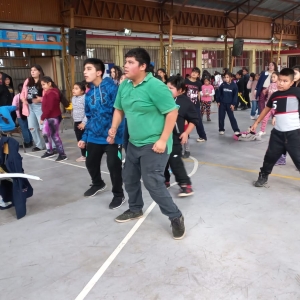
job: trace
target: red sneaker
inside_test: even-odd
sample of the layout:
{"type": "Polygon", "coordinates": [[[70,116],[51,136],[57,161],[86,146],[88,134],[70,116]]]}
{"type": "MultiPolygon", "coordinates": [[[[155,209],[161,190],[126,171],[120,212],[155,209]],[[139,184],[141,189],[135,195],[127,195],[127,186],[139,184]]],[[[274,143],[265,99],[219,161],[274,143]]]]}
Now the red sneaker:
{"type": "Polygon", "coordinates": [[[181,185],[180,188],[180,193],[177,195],[180,197],[187,197],[193,195],[194,193],[191,185],[181,185]]]}

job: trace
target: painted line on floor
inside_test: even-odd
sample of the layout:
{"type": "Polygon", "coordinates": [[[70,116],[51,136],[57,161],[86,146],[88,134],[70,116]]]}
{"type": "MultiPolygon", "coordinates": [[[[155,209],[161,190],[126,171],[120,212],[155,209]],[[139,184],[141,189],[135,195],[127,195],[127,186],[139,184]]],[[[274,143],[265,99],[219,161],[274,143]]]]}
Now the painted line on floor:
{"type": "MultiPolygon", "coordinates": [[[[231,166],[224,165],[218,164],[202,161],[198,161],[199,164],[222,168],[229,169],[251,173],[259,173],[259,170],[255,170],[242,168],[231,166]]],[[[300,177],[297,177],[284,175],[273,173],[269,176],[277,177],[285,179],[295,180],[296,181],[300,181],[300,177]]],[[[193,160],[185,159],[183,160],[187,162],[189,161],[190,162],[193,160]]]]}
{"type": "MultiPolygon", "coordinates": [[[[82,300],[86,297],[108,268],[131,238],[136,232],[156,205],[157,204],[153,201],[148,208],[144,214],[144,217],[138,220],[131,230],[129,232],[117,247],[107,259],[92,278],[83,289],[80,293],[75,299],[76,300],[82,300]]],[[[190,156],[190,157],[194,162],[194,166],[192,170],[189,175],[191,177],[196,173],[199,166],[198,161],[194,158],[190,156]]],[[[172,186],[178,184],[175,182],[170,185],[172,186]]]]}
{"type": "MultiPolygon", "coordinates": [[[[55,162],[53,159],[49,158],[43,158],[43,160],[51,161],[53,162],[62,164],[72,166],[79,168],[86,169],[86,167],[85,166],[81,166],[70,163],[68,163],[64,161],[59,162],[55,162]]],[[[40,159],[42,159],[41,157],[34,155],[26,153],[24,153],[25,155],[33,157],[40,159]]],[[[107,174],[111,174],[110,173],[105,171],[101,171],[101,173],[107,174]]]]}

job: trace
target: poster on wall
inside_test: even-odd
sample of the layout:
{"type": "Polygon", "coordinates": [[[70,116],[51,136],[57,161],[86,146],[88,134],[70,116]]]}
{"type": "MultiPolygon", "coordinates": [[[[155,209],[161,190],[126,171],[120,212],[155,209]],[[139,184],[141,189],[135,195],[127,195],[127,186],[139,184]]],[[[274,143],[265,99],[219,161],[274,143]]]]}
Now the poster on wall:
{"type": "Polygon", "coordinates": [[[7,30],[0,30],[0,47],[19,48],[45,49],[52,50],[61,50],[62,48],[61,35],[59,34],[40,33],[32,32],[19,31],[7,30]]]}

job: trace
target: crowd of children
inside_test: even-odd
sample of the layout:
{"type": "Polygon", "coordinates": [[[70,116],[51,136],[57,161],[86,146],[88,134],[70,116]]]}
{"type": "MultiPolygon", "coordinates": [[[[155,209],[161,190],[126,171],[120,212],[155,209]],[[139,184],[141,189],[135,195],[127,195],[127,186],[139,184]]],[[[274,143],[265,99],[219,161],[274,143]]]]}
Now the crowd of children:
{"type": "MultiPolygon", "coordinates": [[[[96,58],[87,59],[84,63],[84,81],[75,83],[72,90],[73,96],[71,100],[75,134],[81,154],[75,161],[85,163],[92,182],[91,186],[83,195],[87,197],[93,196],[106,188],[100,169],[102,157],[105,152],[112,185],[113,198],[109,206],[110,210],[118,208],[125,202],[123,187],[123,179],[129,198],[129,209],[117,218],[116,222],[124,222],[142,217],[143,201],[141,197],[140,182],[141,177],[154,200],[159,204],[161,211],[170,217],[174,238],[181,239],[185,232],[183,216],[165,189],[170,187],[171,172],[180,188],[179,197],[185,197],[193,194],[192,183],[185,169],[182,158],[190,157],[189,134],[196,128],[198,136],[197,142],[207,142],[207,137],[203,124],[203,118],[211,122],[211,106],[213,101],[217,102],[219,135],[225,135],[225,117],[227,113],[234,134],[240,136],[240,130],[234,115],[239,106],[242,111],[251,108],[250,117],[255,122],[250,131],[254,133],[261,122],[259,136],[265,135],[270,116],[274,127],[258,180],[253,184],[257,187],[265,186],[274,165],[285,164],[286,154],[288,152],[297,168],[300,169],[300,155],[297,150],[300,145],[299,133],[300,66],[278,72],[276,63],[270,63],[267,71],[260,74],[249,73],[245,67],[234,75],[224,68],[223,74],[215,72],[213,77],[206,70],[201,74],[200,68],[194,67],[191,73],[184,78],[178,74],[169,78],[164,68],[158,69],[157,74],[153,77],[149,54],[142,47],[127,52],[124,70],[117,66],[111,67],[110,78],[103,78],[105,70],[103,62],[96,58]],[[122,147],[125,148],[127,158],[125,162],[122,179],[122,147]],[[144,101],[137,101],[142,94],[144,101]],[[134,89],[138,84],[140,89],[134,89]]],[[[12,80],[9,76],[0,73],[0,126],[2,131],[12,130],[17,125],[21,127],[26,147],[33,147],[33,151],[47,150],[40,158],[50,158],[57,154],[56,161],[60,162],[67,159],[59,133],[59,128],[62,117],[62,107],[68,107],[70,103],[64,96],[50,77],[45,76],[41,66],[35,64],[31,69],[31,76],[18,86],[19,93],[14,95],[12,80]]]]}

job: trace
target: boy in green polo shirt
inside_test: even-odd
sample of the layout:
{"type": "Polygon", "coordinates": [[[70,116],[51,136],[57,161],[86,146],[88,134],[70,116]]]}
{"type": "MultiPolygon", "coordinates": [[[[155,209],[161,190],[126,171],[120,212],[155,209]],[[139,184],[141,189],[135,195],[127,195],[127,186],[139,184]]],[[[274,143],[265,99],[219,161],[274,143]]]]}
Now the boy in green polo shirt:
{"type": "Polygon", "coordinates": [[[116,221],[121,223],[140,218],[144,215],[142,209],[144,204],[142,196],[141,183],[140,179],[142,178],[144,185],[149,192],[152,198],[159,206],[163,214],[167,215],[171,221],[173,236],[176,239],[182,239],[185,233],[184,218],[166,188],[164,181],[164,172],[172,147],[172,138],[171,134],[175,125],[178,113],[178,110],[171,93],[163,82],[155,78],[148,70],[150,63],[150,57],[146,50],[142,48],[136,48],[131,50],[125,55],[126,61],[124,68],[127,79],[120,85],[116,100],[114,105],[115,109],[111,128],[109,131],[108,142],[113,143],[118,128],[122,121],[125,113],[127,119],[128,129],[130,137],[126,155],[126,160],[123,171],[123,179],[126,190],[129,196],[129,209],[115,219],[116,221]]]}

